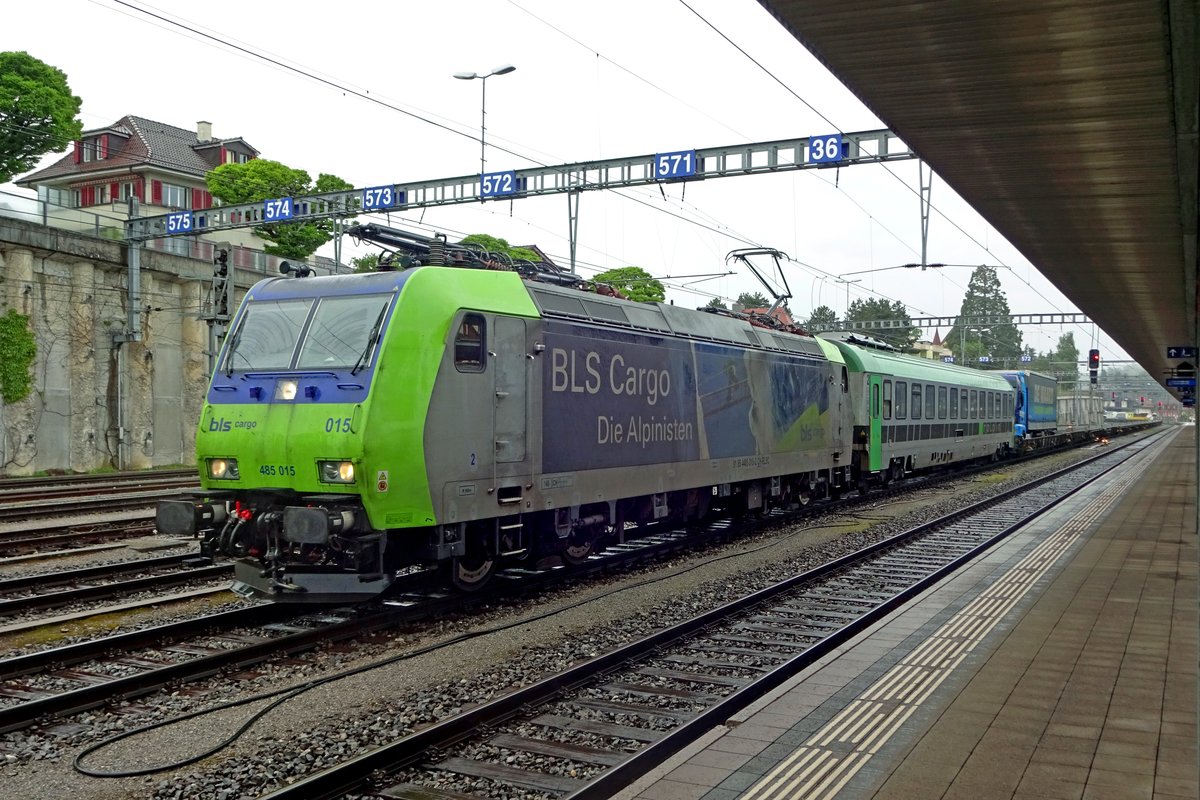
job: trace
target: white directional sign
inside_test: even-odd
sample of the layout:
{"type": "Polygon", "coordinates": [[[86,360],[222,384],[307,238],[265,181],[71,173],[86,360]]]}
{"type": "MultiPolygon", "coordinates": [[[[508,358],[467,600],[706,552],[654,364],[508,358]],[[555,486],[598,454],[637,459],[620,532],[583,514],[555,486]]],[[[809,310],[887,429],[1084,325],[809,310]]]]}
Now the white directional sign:
{"type": "Polygon", "coordinates": [[[1196,346],[1171,346],[1167,348],[1167,357],[1171,359],[1196,358],[1198,351],[1196,346]]]}

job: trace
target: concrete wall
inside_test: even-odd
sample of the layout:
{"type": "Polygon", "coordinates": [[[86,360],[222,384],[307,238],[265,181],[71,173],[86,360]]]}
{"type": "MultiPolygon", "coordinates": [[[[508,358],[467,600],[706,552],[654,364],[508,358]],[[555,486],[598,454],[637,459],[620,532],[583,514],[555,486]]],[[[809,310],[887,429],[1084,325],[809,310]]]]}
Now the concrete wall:
{"type": "MultiPolygon", "coordinates": [[[[144,249],[141,261],[142,341],[117,343],[112,335],[126,329],[128,293],[125,246],[19,220],[0,218],[0,315],[12,309],[29,316],[38,350],[33,370],[33,391],[26,400],[7,406],[0,403],[0,474],[16,476],[46,471],[84,472],[104,467],[131,469],[194,463],[194,438],[208,378],[208,325],[200,318],[212,278],[212,263],[144,249]]],[[[262,276],[248,273],[235,275],[240,288],[262,276]]]]}

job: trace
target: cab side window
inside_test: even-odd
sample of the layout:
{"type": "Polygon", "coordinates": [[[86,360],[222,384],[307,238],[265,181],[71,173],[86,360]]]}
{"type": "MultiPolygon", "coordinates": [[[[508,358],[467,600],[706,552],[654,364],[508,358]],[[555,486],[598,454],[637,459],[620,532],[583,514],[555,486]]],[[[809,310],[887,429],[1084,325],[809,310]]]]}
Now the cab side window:
{"type": "Polygon", "coordinates": [[[468,313],[463,318],[455,335],[454,342],[454,361],[456,369],[461,372],[482,372],[485,368],[486,323],[482,314],[468,313]]]}
{"type": "Polygon", "coordinates": [[[888,420],[892,418],[892,382],[889,380],[883,380],[883,419],[888,420]]]}

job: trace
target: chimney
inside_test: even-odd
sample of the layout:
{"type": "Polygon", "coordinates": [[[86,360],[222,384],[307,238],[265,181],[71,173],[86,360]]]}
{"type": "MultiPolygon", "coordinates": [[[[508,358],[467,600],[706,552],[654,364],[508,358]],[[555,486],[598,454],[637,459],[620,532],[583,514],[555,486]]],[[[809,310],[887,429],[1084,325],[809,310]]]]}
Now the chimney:
{"type": "Polygon", "coordinates": [[[207,121],[199,121],[197,124],[197,138],[199,143],[204,143],[212,140],[212,123],[207,121]]]}

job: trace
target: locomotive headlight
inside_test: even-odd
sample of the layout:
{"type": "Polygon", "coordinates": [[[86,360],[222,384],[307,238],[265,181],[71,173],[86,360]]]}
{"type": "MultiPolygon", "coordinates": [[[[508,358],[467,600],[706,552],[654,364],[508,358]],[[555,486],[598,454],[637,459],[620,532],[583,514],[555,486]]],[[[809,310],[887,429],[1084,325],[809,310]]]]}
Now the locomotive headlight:
{"type": "Polygon", "coordinates": [[[275,399],[279,400],[291,401],[295,399],[298,389],[298,383],[294,380],[281,380],[276,384],[275,399]]]}
{"type": "Polygon", "coordinates": [[[219,480],[238,480],[240,476],[236,459],[229,459],[216,458],[207,460],[209,478],[219,480]]]}
{"type": "Polygon", "coordinates": [[[354,464],[350,461],[319,461],[318,465],[320,480],[326,483],[338,483],[349,484],[354,483],[355,477],[354,464]]]}

